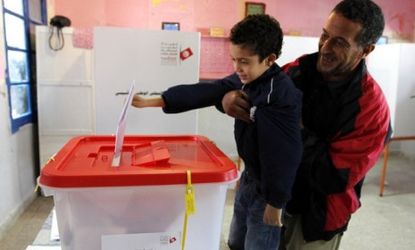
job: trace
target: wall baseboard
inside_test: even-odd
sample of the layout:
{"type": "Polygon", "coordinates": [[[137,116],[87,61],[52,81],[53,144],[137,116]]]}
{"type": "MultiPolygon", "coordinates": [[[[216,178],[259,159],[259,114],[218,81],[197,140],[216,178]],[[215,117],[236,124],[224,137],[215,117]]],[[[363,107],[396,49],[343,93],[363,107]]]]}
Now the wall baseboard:
{"type": "Polygon", "coordinates": [[[0,225],[0,239],[2,239],[6,233],[17,221],[19,217],[28,207],[35,199],[38,195],[34,192],[26,198],[21,204],[14,209],[0,225]]]}

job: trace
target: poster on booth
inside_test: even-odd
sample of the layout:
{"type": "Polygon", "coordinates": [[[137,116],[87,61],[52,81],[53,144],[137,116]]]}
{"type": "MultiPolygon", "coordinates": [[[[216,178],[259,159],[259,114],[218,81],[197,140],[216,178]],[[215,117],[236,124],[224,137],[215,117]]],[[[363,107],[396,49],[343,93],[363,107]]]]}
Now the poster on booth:
{"type": "MultiPolygon", "coordinates": [[[[94,68],[93,72],[95,85],[95,121],[97,134],[112,134],[116,124],[122,104],[123,95],[117,95],[117,93],[126,91],[132,79],[136,79],[139,88],[137,92],[142,95],[148,97],[160,96],[162,92],[172,86],[179,84],[193,84],[199,82],[200,48],[200,32],[173,32],[112,27],[95,27],[94,32],[94,68]]],[[[197,130],[197,111],[195,110],[173,115],[166,115],[162,109],[136,109],[128,114],[128,123],[135,126],[128,126],[125,131],[126,134],[145,134],[149,135],[160,134],[195,134],[197,130]]]]}
{"type": "Polygon", "coordinates": [[[121,250],[119,249],[128,250],[181,250],[181,232],[171,233],[161,232],[163,233],[151,233],[129,234],[105,235],[101,236],[101,250],[121,250]]]}

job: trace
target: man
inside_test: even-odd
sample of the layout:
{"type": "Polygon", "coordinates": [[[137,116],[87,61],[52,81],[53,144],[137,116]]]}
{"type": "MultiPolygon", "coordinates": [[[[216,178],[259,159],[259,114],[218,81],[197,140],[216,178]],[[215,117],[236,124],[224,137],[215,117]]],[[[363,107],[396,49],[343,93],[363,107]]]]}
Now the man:
{"type": "MultiPolygon", "coordinates": [[[[367,172],[373,167],[391,133],[389,110],[384,96],[379,86],[366,70],[365,59],[374,49],[376,41],[382,34],[384,27],[384,19],[381,9],[371,0],[343,0],[335,6],[325,23],[319,43],[318,53],[303,56],[283,67],[284,71],[292,78],[295,84],[303,93],[302,124],[303,128],[302,133],[304,152],[292,191],[292,199],[287,203],[285,220],[283,220],[285,231],[280,249],[338,249],[342,235],[346,229],[351,216],[360,206],[359,198],[364,178],[367,172]]],[[[250,114],[246,112],[250,107],[242,91],[231,91],[221,100],[224,111],[231,116],[247,121],[250,114]]]]}

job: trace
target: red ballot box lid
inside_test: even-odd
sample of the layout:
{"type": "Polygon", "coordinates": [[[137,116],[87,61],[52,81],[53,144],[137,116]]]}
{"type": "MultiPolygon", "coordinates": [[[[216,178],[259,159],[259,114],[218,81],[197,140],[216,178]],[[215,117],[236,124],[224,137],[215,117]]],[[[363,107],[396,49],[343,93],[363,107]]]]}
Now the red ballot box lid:
{"type": "Polygon", "coordinates": [[[176,135],[156,136],[149,135],[147,136],[125,136],[121,156],[119,167],[112,167],[112,160],[114,155],[115,141],[115,136],[83,136],[73,138],[43,167],[39,181],[41,185],[52,187],[63,188],[133,186],[152,185],[187,184],[187,171],[191,170],[191,183],[208,183],[229,182],[237,179],[237,170],[235,164],[208,139],[202,136],[188,135],[174,136],[176,135]]]}

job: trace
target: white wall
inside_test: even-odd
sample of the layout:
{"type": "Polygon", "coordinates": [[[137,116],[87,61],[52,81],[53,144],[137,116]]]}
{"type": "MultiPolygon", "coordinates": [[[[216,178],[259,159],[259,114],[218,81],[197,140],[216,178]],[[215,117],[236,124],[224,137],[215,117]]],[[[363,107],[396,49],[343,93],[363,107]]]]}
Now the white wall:
{"type": "MultiPolygon", "coordinates": [[[[414,115],[415,117],[415,98],[410,97],[415,95],[415,79],[414,75],[415,63],[415,44],[407,44],[401,44],[400,47],[399,80],[397,91],[397,100],[396,120],[397,118],[396,129],[400,132],[399,136],[415,136],[414,115]]],[[[400,144],[400,149],[403,154],[413,159],[415,158],[415,141],[402,141],[400,144]]]]}
{"type": "MultiPolygon", "coordinates": [[[[10,136],[10,127],[8,122],[5,127],[2,122],[0,129],[0,138],[1,142],[0,153],[0,175],[2,179],[0,182],[0,190],[2,190],[2,195],[0,205],[0,237],[7,228],[27,206],[31,202],[35,196],[34,190],[35,186],[33,140],[33,125],[27,125],[19,130],[16,134],[10,136]]],[[[8,121],[7,105],[2,95],[0,103],[1,109],[0,111],[1,121],[8,121]]]]}
{"type": "MultiPolygon", "coordinates": [[[[415,99],[410,97],[415,95],[415,81],[413,69],[415,68],[415,44],[388,44],[379,46],[368,56],[368,70],[377,81],[381,87],[387,99],[390,109],[392,118],[393,136],[415,136],[415,127],[413,124],[413,118],[415,114],[415,99]]],[[[391,143],[391,149],[395,151],[399,151],[411,158],[415,158],[415,141],[403,141],[391,143]]]]}
{"type": "Polygon", "coordinates": [[[69,139],[75,136],[95,133],[95,119],[93,101],[94,90],[93,73],[93,58],[91,49],[87,49],[75,48],[73,45],[72,28],[66,28],[62,30],[65,41],[65,45],[63,49],[58,51],[51,50],[48,43],[49,33],[49,29],[45,26],[36,26],[37,74],[37,92],[39,140],[40,166],[44,165],[50,157],[54,155],[69,139]]]}
{"type": "Polygon", "coordinates": [[[391,65],[399,65],[399,60],[400,56],[399,51],[399,44],[390,44],[388,45],[382,45],[376,46],[374,51],[370,54],[367,59],[367,63],[368,71],[377,82],[380,86],[385,96],[389,106],[394,134],[396,131],[395,117],[396,111],[397,103],[397,90],[398,86],[397,82],[399,78],[399,72],[396,67],[391,67],[391,65]]]}
{"type": "MultiPolygon", "coordinates": [[[[16,133],[12,135],[11,131],[9,113],[9,106],[7,96],[7,89],[5,85],[5,80],[3,75],[5,62],[4,47],[3,17],[0,17],[0,69],[2,73],[0,75],[0,163],[0,190],[2,191],[0,205],[0,237],[7,228],[17,217],[24,209],[34,197],[33,191],[35,186],[34,165],[33,138],[33,126],[30,124],[23,127],[16,133]]],[[[2,1],[0,1],[0,8],[2,8],[2,1]]]]}
{"type": "Polygon", "coordinates": [[[282,51],[280,56],[277,60],[277,62],[281,67],[287,63],[291,62],[301,56],[307,54],[313,53],[318,51],[318,47],[319,37],[310,37],[290,36],[284,36],[283,40],[282,51]]]}

